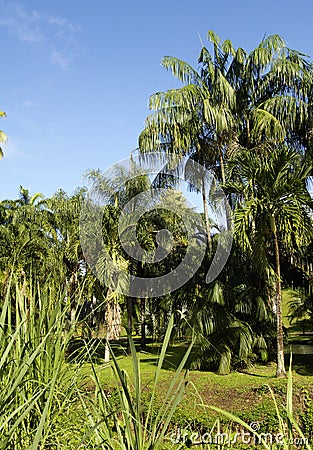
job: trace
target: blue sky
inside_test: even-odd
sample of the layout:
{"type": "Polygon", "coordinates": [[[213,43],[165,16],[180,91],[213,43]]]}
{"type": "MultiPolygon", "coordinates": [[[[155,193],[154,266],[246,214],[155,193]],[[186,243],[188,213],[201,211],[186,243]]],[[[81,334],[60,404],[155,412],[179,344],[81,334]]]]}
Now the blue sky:
{"type": "Polygon", "coordinates": [[[166,55],[176,56],[196,66],[200,47],[198,31],[205,43],[208,29],[212,29],[224,39],[229,38],[235,43],[249,50],[257,44],[265,34],[278,33],[284,37],[288,46],[313,56],[312,3],[308,0],[289,3],[283,1],[210,1],[160,0],[156,2],[90,0],[89,2],[80,0],[26,0],[17,2],[0,0],[1,81],[0,94],[0,108],[7,113],[7,119],[1,119],[0,126],[9,136],[9,142],[3,146],[5,157],[0,163],[0,199],[17,197],[19,185],[29,188],[32,193],[40,192],[48,197],[60,188],[72,193],[76,187],[84,184],[83,175],[88,168],[105,169],[121,159],[126,158],[137,145],[138,136],[144,125],[149,95],[178,85],[174,78],[160,66],[160,59],[166,55]]]}

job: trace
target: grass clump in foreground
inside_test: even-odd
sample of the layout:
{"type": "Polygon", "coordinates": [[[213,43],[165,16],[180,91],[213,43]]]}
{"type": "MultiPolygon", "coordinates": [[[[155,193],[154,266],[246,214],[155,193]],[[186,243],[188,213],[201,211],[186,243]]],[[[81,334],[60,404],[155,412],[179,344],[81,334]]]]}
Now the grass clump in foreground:
{"type": "Polygon", "coordinates": [[[66,311],[62,297],[56,296],[50,291],[42,295],[38,289],[29,288],[29,292],[25,294],[25,288],[20,288],[17,282],[13,285],[11,279],[1,310],[0,324],[0,449],[12,450],[45,448],[45,443],[53,444],[57,448],[62,448],[61,444],[69,430],[57,427],[58,418],[72,401],[75,385],[73,376],[69,377],[65,362],[66,348],[74,330],[66,330],[67,326],[66,311]]]}

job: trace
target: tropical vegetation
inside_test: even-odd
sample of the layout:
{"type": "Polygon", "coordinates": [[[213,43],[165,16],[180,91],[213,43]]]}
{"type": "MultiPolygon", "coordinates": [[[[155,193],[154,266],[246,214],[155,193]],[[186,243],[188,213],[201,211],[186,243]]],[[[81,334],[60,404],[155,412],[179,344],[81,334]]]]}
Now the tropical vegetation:
{"type": "MultiPolygon", "coordinates": [[[[307,56],[288,47],[279,35],[266,36],[250,53],[209,31],[207,36],[212,50],[202,45],[197,68],[177,58],[164,57],[161,64],[182,82],[182,87],[152,95],[149,103],[151,112],[139,137],[138,160],[131,159],[135,176],[125,181],[125,166],[119,165],[113,182],[97,169],[86,172],[86,184],[91,184],[98,201],[94,214],[101,212],[101,245],[97,245],[97,232],[90,219],[83,232],[95,243],[87,255],[82,245],[81,223],[83,206],[88,202],[88,189],[84,186],[69,194],[60,189],[50,199],[19,186],[18,198],[0,201],[0,386],[0,449],[79,448],[133,449],[176,448],[168,436],[180,426],[191,426],[193,430],[224,429],[228,426],[222,414],[251,432],[255,432],[236,410],[237,416],[205,404],[195,379],[223,375],[257,373],[275,365],[276,378],[286,378],[286,343],[301,338],[293,330],[294,322],[307,321],[307,331],[312,333],[313,227],[311,179],[313,175],[312,118],[313,67],[307,56]],[[128,277],[157,278],[174,271],[188,251],[188,221],[193,210],[183,196],[174,170],[167,178],[165,172],[152,177],[140,172],[140,160],[143,165],[148,152],[158,158],[174,157],[178,162],[185,159],[199,164],[212,174],[225,193],[227,201],[225,228],[233,231],[232,248],[224,269],[207,284],[206,276],[214,258],[222,231],[210,216],[212,195],[204,174],[196,181],[190,166],[180,174],[189,188],[197,193],[202,200],[201,223],[194,238],[197,245],[205,243],[206,248],[201,267],[182,287],[157,298],[142,290],[137,297],[127,294],[128,277]],[[186,395],[187,386],[194,386],[195,416],[179,417],[179,406],[186,395]],[[147,365],[152,358],[155,370],[144,385],[139,357],[147,365]],[[165,378],[164,367],[172,355],[183,350],[165,378]],[[147,208],[134,224],[130,218],[132,212],[143,205],[147,208]],[[158,207],[154,192],[162,187],[162,207],[158,207]],[[283,296],[287,287],[293,296],[287,306],[283,296]],[[156,261],[149,256],[158,251],[164,256],[156,261]],[[132,361],[128,371],[123,370],[124,361],[132,361]],[[148,204],[140,194],[151,193],[148,204]],[[137,250],[130,258],[126,250],[130,248],[137,250]],[[90,254],[95,255],[97,262],[92,267],[90,254]],[[113,369],[113,379],[108,374],[108,366],[113,369]]],[[[302,438],[313,424],[312,392],[307,389],[301,393],[306,413],[293,415],[290,369],[287,387],[284,380],[275,380],[277,391],[287,389],[287,404],[283,411],[272,387],[275,413],[280,432],[287,433],[283,445],[288,448],[288,438],[302,438]]],[[[0,131],[0,142],[6,142],[6,135],[0,131]]],[[[180,444],[182,448],[193,445],[188,441],[180,444]]]]}

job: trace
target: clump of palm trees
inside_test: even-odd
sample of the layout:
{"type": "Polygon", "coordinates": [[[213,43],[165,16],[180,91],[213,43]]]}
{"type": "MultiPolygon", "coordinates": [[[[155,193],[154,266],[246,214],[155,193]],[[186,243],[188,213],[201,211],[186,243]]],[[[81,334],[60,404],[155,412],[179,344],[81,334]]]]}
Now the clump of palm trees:
{"type": "MultiPolygon", "coordinates": [[[[180,88],[154,94],[150,99],[152,114],[147,117],[145,127],[139,138],[139,155],[156,151],[188,158],[213,171],[224,190],[231,206],[227,219],[229,226],[233,226],[235,238],[231,255],[222,273],[208,285],[205,276],[212,261],[218,238],[209,215],[208,191],[204,179],[196,188],[202,196],[204,227],[199,233],[209,238],[209,245],[201,268],[185,286],[161,298],[134,298],[120,294],[114,286],[125,281],[119,276],[121,267],[140,277],[155,277],[173,270],[184,255],[188,242],[182,222],[168,211],[149,212],[138,221],[136,232],[141,246],[148,251],[155,251],[158,244],[155,237],[158,230],[168,228],[174,238],[173,251],[158,264],[128,259],[120,241],[118,219],[125,204],[140,192],[153,188],[158,181],[171,190],[175,185],[175,177],[167,184],[163,179],[151,181],[147,176],[138,176],[117,192],[103,208],[102,234],[105,248],[114,263],[111,272],[107,270],[105,259],[99,255],[97,272],[110,274],[105,287],[87,264],[81,247],[79,225],[81,208],[86,196],[86,189],[78,189],[71,197],[61,190],[47,200],[39,194],[32,195],[21,186],[19,199],[2,201],[0,205],[0,288],[2,296],[6,294],[11,274],[15,274],[14,281],[26,296],[34,280],[45,290],[62,287],[65,293],[64,300],[69,306],[68,322],[75,323],[78,303],[82,303],[81,318],[87,304],[92,305],[92,320],[86,321],[89,337],[100,323],[105,322],[108,340],[118,338],[122,324],[130,333],[135,328],[141,331],[142,346],[146,345],[146,337],[161,339],[171,314],[175,316],[174,330],[177,338],[187,338],[196,331],[197,338],[193,363],[194,367],[212,369],[224,374],[233,368],[245,366],[255,359],[267,360],[273,353],[277,353],[277,376],[285,376],[282,313],[282,283],[296,261],[301,261],[312,247],[312,199],[307,188],[312,172],[312,67],[305,55],[288,47],[279,35],[266,37],[250,52],[234,47],[230,40],[222,41],[213,31],[208,32],[211,50],[204,46],[200,51],[197,70],[178,58],[166,57],[161,61],[184,85],[180,88]]],[[[87,177],[101,196],[108,180],[103,179],[99,171],[89,171],[87,177]]],[[[187,206],[178,193],[172,200],[181,211],[187,206]]],[[[186,183],[192,184],[192,173],[185,171],[186,183]]]]}
{"type": "MultiPolygon", "coordinates": [[[[230,40],[222,41],[214,32],[208,31],[208,39],[212,44],[212,53],[204,45],[200,51],[198,71],[182,60],[166,56],[162,61],[163,66],[183,83],[183,87],[151,95],[149,107],[154,111],[146,120],[146,126],[139,138],[139,146],[142,153],[155,150],[187,156],[212,170],[225,188],[231,205],[237,247],[242,251],[257,279],[243,281],[242,286],[245,290],[255,289],[275,314],[277,326],[277,376],[285,376],[281,295],[281,255],[287,253],[290,257],[300,254],[312,239],[312,200],[308,190],[308,181],[312,173],[312,67],[307,57],[301,53],[287,47],[283,39],[277,35],[267,36],[249,53],[241,48],[235,48],[230,40]]],[[[212,337],[221,322],[211,309],[208,314],[204,314],[205,307],[199,317],[200,326],[207,338],[212,337]]],[[[246,350],[252,350],[254,340],[250,322],[242,332],[239,341],[245,342],[246,350]]],[[[220,362],[227,361],[228,371],[233,352],[224,338],[220,352],[220,362]]],[[[209,305],[210,290],[202,287],[198,289],[209,305]]],[[[224,287],[222,297],[232,298],[232,294],[224,287]]],[[[208,202],[203,183],[202,192],[204,205],[208,202]]],[[[207,231],[211,226],[208,217],[204,214],[207,231]]],[[[233,278],[226,281],[228,285],[234,282],[233,278]]],[[[259,334],[259,338],[263,342],[264,336],[259,334]]],[[[211,291],[215,289],[214,282],[211,291]]]]}

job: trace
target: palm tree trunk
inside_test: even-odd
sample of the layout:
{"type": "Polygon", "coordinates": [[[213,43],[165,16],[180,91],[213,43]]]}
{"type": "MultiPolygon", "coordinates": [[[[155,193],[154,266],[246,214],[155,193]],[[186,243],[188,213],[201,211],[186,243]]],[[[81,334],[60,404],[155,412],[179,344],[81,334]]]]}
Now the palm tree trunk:
{"type": "Polygon", "coordinates": [[[247,119],[247,124],[246,122],[247,132],[247,141],[246,146],[249,150],[250,144],[250,122],[248,117],[247,119]]]}
{"type": "Polygon", "coordinates": [[[143,298],[141,300],[141,347],[144,348],[146,347],[146,325],[145,321],[146,311],[146,300],[147,299],[143,298]]]}
{"type": "Polygon", "coordinates": [[[205,180],[203,177],[202,182],[202,197],[203,203],[204,217],[206,233],[207,233],[208,247],[210,251],[212,250],[211,233],[210,223],[209,219],[208,208],[207,196],[205,184],[205,180]]]}
{"type": "Polygon", "coordinates": [[[109,342],[111,337],[111,333],[113,318],[111,307],[112,305],[110,299],[112,292],[113,291],[109,288],[107,293],[106,300],[106,310],[105,314],[106,332],[105,350],[104,357],[104,362],[109,362],[110,357],[109,342]]]}
{"type": "Polygon", "coordinates": [[[107,331],[106,336],[105,350],[104,361],[108,363],[110,356],[109,344],[110,340],[115,340],[119,338],[121,329],[121,321],[120,306],[116,299],[112,298],[112,290],[108,288],[107,297],[106,310],[105,317],[106,327],[107,331]]]}
{"type": "Polygon", "coordinates": [[[225,168],[223,156],[222,152],[220,152],[220,156],[219,157],[220,161],[221,177],[222,183],[225,184],[226,182],[225,168]]]}
{"type": "MultiPolygon", "coordinates": [[[[226,197],[224,201],[226,203],[224,203],[226,215],[227,230],[231,230],[232,228],[231,215],[231,211],[230,207],[231,203],[231,198],[229,193],[229,196],[226,197]],[[227,201],[226,199],[227,197],[227,201]]],[[[222,183],[224,184],[226,183],[226,179],[225,168],[224,160],[222,152],[220,152],[219,160],[220,158],[221,177],[222,183]]]]}
{"type": "Polygon", "coordinates": [[[280,260],[279,247],[277,233],[275,223],[275,219],[273,217],[273,234],[275,257],[275,270],[277,278],[276,287],[276,306],[277,328],[277,364],[276,377],[286,377],[286,374],[284,360],[284,349],[283,334],[282,311],[282,304],[281,281],[280,260]]]}
{"type": "MultiPolygon", "coordinates": [[[[130,337],[132,334],[132,318],[133,306],[133,302],[132,297],[127,296],[127,332],[130,337]]],[[[130,344],[128,340],[127,353],[128,354],[132,353],[131,352],[130,344]]]]}
{"type": "Polygon", "coordinates": [[[110,358],[110,354],[109,343],[108,337],[105,342],[104,358],[104,362],[109,362],[110,358]]]}
{"type": "Polygon", "coordinates": [[[69,282],[69,289],[70,309],[70,321],[72,326],[75,322],[76,316],[77,303],[76,305],[76,297],[75,293],[77,285],[77,274],[76,269],[75,267],[72,271],[71,276],[69,282]]]}

